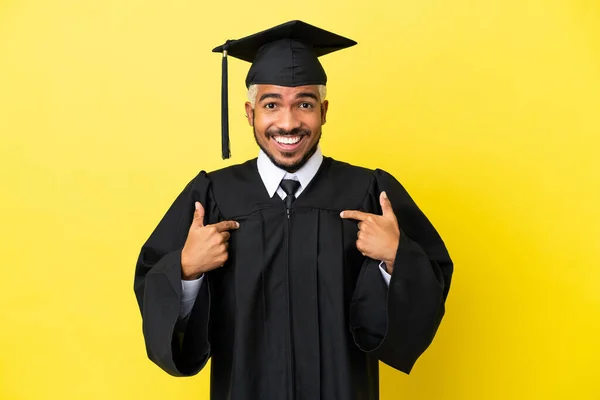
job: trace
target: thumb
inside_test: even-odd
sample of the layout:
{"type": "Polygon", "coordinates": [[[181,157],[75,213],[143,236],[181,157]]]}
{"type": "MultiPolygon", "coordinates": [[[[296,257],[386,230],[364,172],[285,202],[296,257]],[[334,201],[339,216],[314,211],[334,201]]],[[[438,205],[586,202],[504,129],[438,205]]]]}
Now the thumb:
{"type": "Polygon", "coordinates": [[[395,220],[395,215],[390,201],[385,191],[382,191],[380,195],[380,203],[382,210],[383,216],[386,217],[393,217],[395,220]]]}
{"type": "Polygon", "coordinates": [[[201,203],[197,201],[195,203],[195,210],[192,225],[194,225],[198,227],[203,227],[204,225],[204,219],[205,211],[201,203]]]}

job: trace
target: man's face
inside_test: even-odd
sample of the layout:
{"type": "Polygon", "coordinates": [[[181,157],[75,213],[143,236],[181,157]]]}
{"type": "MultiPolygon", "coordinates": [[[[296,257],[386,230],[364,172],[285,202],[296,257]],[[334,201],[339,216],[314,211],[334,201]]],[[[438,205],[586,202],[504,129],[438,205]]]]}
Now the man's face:
{"type": "Polygon", "coordinates": [[[259,146],[267,155],[275,165],[290,172],[296,172],[315,152],[321,135],[321,127],[324,123],[328,106],[328,101],[321,102],[317,85],[294,87],[286,87],[270,85],[257,85],[257,94],[254,110],[248,101],[245,105],[249,123],[253,127],[255,138],[259,146]]]}

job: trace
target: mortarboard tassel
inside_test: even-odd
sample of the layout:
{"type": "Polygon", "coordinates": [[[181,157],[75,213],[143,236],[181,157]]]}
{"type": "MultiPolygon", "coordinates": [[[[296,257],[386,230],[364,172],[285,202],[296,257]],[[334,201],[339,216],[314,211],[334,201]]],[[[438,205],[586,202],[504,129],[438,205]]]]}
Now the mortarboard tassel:
{"type": "Polygon", "coordinates": [[[227,58],[228,40],[223,48],[222,71],[222,157],[224,160],[230,157],[229,137],[228,104],[228,73],[227,58]]]}

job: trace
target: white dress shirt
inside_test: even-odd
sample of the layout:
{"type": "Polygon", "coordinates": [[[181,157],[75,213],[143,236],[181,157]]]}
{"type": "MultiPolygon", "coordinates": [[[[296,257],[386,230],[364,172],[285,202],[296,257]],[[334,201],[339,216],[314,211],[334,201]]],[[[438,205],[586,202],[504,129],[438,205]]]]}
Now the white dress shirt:
{"type": "MultiPolygon", "coordinates": [[[[283,200],[287,195],[280,186],[281,181],[284,179],[299,181],[300,186],[295,195],[297,199],[317,173],[323,160],[323,156],[319,147],[316,151],[310,158],[297,172],[290,173],[274,165],[265,153],[261,149],[257,161],[258,172],[270,197],[272,197],[277,193],[283,200]]],[[[185,318],[191,311],[203,280],[203,276],[195,280],[182,280],[182,294],[180,314],[180,318],[185,318]]],[[[391,278],[381,262],[379,266],[383,277],[388,287],[391,278]]]]}

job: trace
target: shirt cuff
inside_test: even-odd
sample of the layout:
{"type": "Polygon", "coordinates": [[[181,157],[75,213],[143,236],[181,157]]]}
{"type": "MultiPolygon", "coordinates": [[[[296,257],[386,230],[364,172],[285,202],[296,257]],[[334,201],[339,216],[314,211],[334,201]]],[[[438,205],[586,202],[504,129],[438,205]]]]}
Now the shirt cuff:
{"type": "Polygon", "coordinates": [[[191,311],[203,281],[204,275],[199,278],[194,280],[181,280],[182,288],[182,294],[180,308],[180,317],[183,318],[187,316],[191,311]]]}
{"type": "Polygon", "coordinates": [[[385,262],[381,261],[383,262],[380,262],[379,267],[381,271],[382,275],[383,278],[386,283],[387,286],[389,286],[391,277],[390,273],[389,275],[386,269],[385,262]]]}

